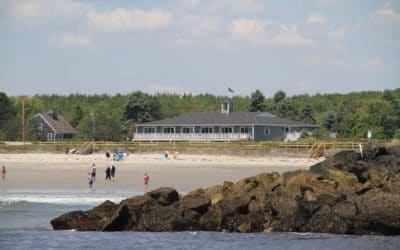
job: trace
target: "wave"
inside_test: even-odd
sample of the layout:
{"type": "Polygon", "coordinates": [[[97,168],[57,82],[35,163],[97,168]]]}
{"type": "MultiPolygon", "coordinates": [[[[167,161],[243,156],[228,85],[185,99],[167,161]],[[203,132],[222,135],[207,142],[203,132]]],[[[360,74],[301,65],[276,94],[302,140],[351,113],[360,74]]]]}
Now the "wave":
{"type": "Polygon", "coordinates": [[[15,205],[22,206],[32,203],[58,204],[63,205],[97,205],[107,200],[109,200],[115,203],[119,203],[120,201],[132,196],[133,195],[115,194],[111,195],[102,193],[98,194],[89,193],[73,194],[36,194],[33,193],[29,194],[11,194],[3,195],[0,199],[0,207],[15,206],[15,205]]]}

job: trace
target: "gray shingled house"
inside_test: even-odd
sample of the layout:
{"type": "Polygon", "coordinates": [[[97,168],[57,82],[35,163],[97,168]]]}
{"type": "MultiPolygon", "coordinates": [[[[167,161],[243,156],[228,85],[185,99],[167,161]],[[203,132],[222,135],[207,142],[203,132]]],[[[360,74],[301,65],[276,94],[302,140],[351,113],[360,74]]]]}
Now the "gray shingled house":
{"type": "Polygon", "coordinates": [[[53,110],[48,110],[35,115],[32,119],[37,126],[40,136],[41,140],[46,141],[59,141],[65,139],[69,139],[73,137],[76,133],[75,129],[68,123],[64,117],[53,110]]]}
{"type": "Polygon", "coordinates": [[[308,124],[281,118],[267,112],[233,112],[233,102],[228,98],[223,101],[221,107],[221,112],[197,112],[189,113],[173,118],[167,118],[162,120],[140,124],[136,125],[136,133],[134,134],[133,141],[193,141],[197,140],[212,141],[227,141],[250,140],[258,141],[275,140],[294,140],[298,139],[303,131],[312,132],[319,125],[308,124]]]}

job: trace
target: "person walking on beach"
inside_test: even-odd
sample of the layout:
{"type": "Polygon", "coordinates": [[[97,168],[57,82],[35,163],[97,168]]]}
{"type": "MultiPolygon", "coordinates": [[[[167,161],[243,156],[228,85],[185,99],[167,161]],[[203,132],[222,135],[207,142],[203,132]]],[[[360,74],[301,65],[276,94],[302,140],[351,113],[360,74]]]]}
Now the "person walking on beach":
{"type": "Polygon", "coordinates": [[[91,175],[93,178],[93,183],[95,181],[96,173],[96,167],[94,163],[93,163],[92,167],[93,166],[91,171],[91,175]]]}
{"type": "Polygon", "coordinates": [[[116,169],[114,165],[112,165],[111,170],[111,177],[113,181],[114,181],[116,169]]]}
{"type": "Polygon", "coordinates": [[[1,174],[2,178],[2,182],[5,182],[6,173],[6,169],[5,166],[2,166],[2,170],[1,174]]]}
{"type": "Polygon", "coordinates": [[[143,177],[144,181],[144,193],[147,193],[148,185],[148,184],[150,177],[146,172],[144,175],[144,179],[143,177]]]}
{"type": "Polygon", "coordinates": [[[107,166],[106,170],[105,171],[106,175],[105,180],[111,180],[111,170],[110,166],[107,166]]]}
{"type": "Polygon", "coordinates": [[[88,176],[88,190],[89,192],[93,191],[93,186],[94,178],[91,171],[90,173],[89,171],[88,176]]]}

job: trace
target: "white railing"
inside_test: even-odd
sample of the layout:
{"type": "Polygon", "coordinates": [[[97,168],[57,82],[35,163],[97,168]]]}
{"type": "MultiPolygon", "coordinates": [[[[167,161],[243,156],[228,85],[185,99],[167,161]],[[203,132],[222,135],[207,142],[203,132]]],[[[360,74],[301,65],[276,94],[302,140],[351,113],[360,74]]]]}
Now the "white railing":
{"type": "Polygon", "coordinates": [[[237,141],[241,140],[252,139],[252,134],[242,133],[135,133],[132,141],[188,141],[195,140],[216,141],[237,141]]]}

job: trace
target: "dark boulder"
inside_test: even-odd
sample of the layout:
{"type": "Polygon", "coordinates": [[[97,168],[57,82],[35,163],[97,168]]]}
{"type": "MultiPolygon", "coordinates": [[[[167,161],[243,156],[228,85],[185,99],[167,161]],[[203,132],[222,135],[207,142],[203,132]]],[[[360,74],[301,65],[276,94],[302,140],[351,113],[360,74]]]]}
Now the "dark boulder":
{"type": "Polygon", "coordinates": [[[385,144],[384,146],[386,151],[389,155],[393,155],[398,158],[400,158],[400,140],[398,139],[385,144]]]}
{"type": "Polygon", "coordinates": [[[204,196],[205,191],[201,189],[193,192],[189,193],[182,198],[179,204],[179,208],[182,210],[192,210],[198,212],[198,213],[203,214],[207,211],[209,206],[211,205],[211,201],[209,197],[204,196]]]}
{"type": "Polygon", "coordinates": [[[157,201],[157,203],[163,206],[166,206],[171,204],[179,200],[179,195],[177,191],[175,189],[171,188],[160,188],[145,194],[148,196],[157,201]]]}
{"type": "Polygon", "coordinates": [[[363,149],[363,155],[365,159],[370,160],[376,159],[378,157],[387,153],[385,147],[377,142],[378,141],[371,140],[366,143],[363,149]]]}
{"type": "Polygon", "coordinates": [[[357,215],[354,221],[354,229],[356,234],[379,234],[396,235],[400,234],[400,210],[399,206],[400,202],[400,194],[394,194],[374,189],[355,199],[355,203],[357,207],[357,215]]]}
{"type": "Polygon", "coordinates": [[[117,209],[111,217],[105,224],[102,229],[102,231],[120,231],[129,229],[130,224],[129,221],[129,211],[127,206],[126,205],[122,205],[117,209]]]}
{"type": "Polygon", "coordinates": [[[331,233],[344,234],[349,232],[349,224],[344,220],[328,206],[324,206],[316,212],[307,222],[301,229],[301,231],[306,232],[331,233]]]}
{"type": "Polygon", "coordinates": [[[62,229],[60,230],[73,229],[83,231],[101,231],[104,226],[111,217],[116,209],[118,208],[117,205],[110,201],[105,201],[105,202],[91,210],[85,212],[81,211],[77,211],[68,213],[60,216],[54,219],[50,222],[55,230],[62,229]]]}

